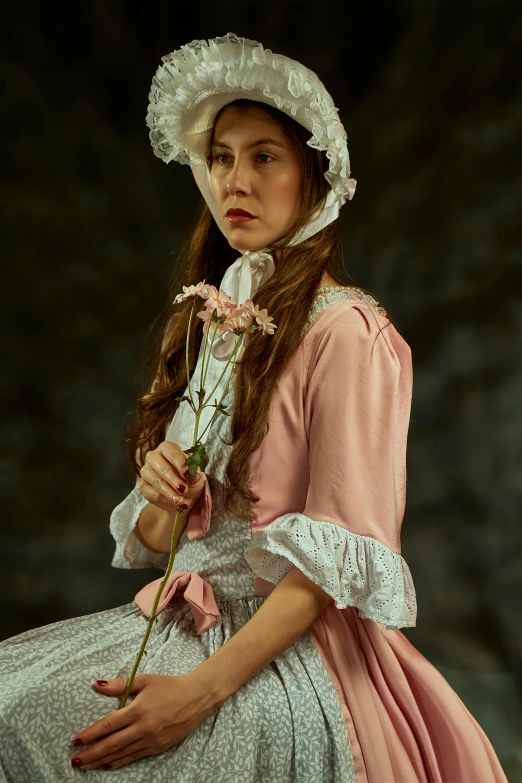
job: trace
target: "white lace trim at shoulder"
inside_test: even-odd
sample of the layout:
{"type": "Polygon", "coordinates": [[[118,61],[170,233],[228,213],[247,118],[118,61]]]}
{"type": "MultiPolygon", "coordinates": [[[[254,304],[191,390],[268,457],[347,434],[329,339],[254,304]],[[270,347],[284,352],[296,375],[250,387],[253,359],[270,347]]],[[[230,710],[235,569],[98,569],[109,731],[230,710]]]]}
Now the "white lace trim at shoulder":
{"type": "Polygon", "coordinates": [[[148,502],[139,489],[137,483],[127,497],[112,511],[110,518],[110,531],[116,543],[116,549],[111,563],[112,567],[125,569],[136,568],[149,568],[156,567],[165,571],[168,565],[169,553],[155,553],[145,547],[133,533],[135,526],[141,512],[148,502]]]}
{"type": "Polygon", "coordinates": [[[256,575],[277,585],[294,564],[309,578],[333,598],[338,609],[354,606],[362,618],[386,624],[388,631],[415,626],[417,610],[415,590],[409,568],[403,557],[373,538],[356,534],[334,523],[314,520],[300,513],[288,513],[277,519],[266,528],[255,533],[245,551],[245,556],[256,575]]]}
{"type": "Polygon", "coordinates": [[[347,300],[353,300],[357,302],[363,302],[373,307],[376,312],[382,316],[387,317],[387,313],[384,307],[371,295],[356,286],[325,286],[317,290],[319,291],[313,302],[303,328],[303,333],[310,326],[325,308],[340,301],[347,300]]]}

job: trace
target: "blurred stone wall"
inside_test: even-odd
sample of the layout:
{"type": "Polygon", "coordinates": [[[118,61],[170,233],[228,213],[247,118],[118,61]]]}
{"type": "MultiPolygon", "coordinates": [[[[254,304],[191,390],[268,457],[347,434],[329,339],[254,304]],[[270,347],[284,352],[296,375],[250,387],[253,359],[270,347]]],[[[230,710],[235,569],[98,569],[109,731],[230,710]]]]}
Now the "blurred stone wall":
{"type": "Polygon", "coordinates": [[[408,452],[408,500],[403,529],[403,554],[411,568],[419,603],[418,626],[403,632],[448,678],[490,737],[512,783],[522,780],[521,633],[520,610],[521,579],[522,419],[522,253],[521,249],[522,11],[518,3],[383,2],[379,4],[287,4],[242,2],[200,3],[179,11],[164,1],[131,9],[111,0],[97,1],[67,10],[25,5],[11,23],[12,36],[1,64],[5,98],[1,105],[5,170],[0,186],[3,192],[3,319],[2,526],[2,638],[54,621],[127,603],[158,571],[110,569],[114,547],[108,525],[110,512],[134,486],[126,462],[124,430],[143,382],[140,369],[151,324],[164,305],[176,253],[194,217],[199,195],[188,167],[163,164],[151,151],[145,119],[150,81],[162,55],[191,40],[236,32],[306,63],[326,82],[345,123],[357,193],[341,212],[345,280],[373,291],[391,312],[414,355],[414,390],[408,452]]]}

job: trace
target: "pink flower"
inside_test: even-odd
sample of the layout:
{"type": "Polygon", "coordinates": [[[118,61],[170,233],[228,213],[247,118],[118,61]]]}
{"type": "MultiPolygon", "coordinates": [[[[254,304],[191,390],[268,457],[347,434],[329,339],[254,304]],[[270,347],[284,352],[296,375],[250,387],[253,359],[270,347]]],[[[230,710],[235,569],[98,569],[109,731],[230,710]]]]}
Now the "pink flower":
{"type": "Polygon", "coordinates": [[[245,301],[243,306],[249,311],[259,326],[254,325],[253,330],[257,329],[261,330],[266,334],[274,334],[274,330],[278,327],[270,322],[274,319],[268,315],[267,308],[260,310],[258,305],[254,305],[253,300],[249,299],[245,301]]]}
{"type": "Polygon", "coordinates": [[[186,299],[197,296],[200,296],[205,299],[208,295],[208,290],[212,286],[206,285],[204,280],[195,286],[183,286],[183,293],[177,295],[173,301],[173,303],[177,304],[186,299]]]}
{"type": "Polygon", "coordinates": [[[236,306],[227,312],[225,321],[221,324],[220,329],[221,333],[232,332],[239,334],[243,333],[249,330],[253,320],[253,317],[250,309],[243,306],[236,306]]]}
{"type": "Polygon", "coordinates": [[[242,306],[245,310],[249,311],[252,315],[253,316],[255,316],[255,307],[252,299],[246,299],[242,306]]]}
{"type": "Polygon", "coordinates": [[[212,320],[213,312],[210,310],[204,310],[197,313],[196,315],[204,321],[203,334],[207,333],[209,326],[212,320]]]}
{"type": "Polygon", "coordinates": [[[204,282],[191,287],[192,291],[186,288],[186,293],[179,296],[186,298],[192,295],[197,295],[197,289],[202,292],[199,296],[206,296],[205,309],[196,315],[204,321],[203,334],[207,333],[211,322],[216,323],[218,332],[224,336],[224,340],[228,339],[227,333],[241,334],[259,329],[265,334],[273,334],[276,327],[268,313],[266,308],[261,310],[254,303],[252,299],[247,299],[241,306],[221,288],[218,292],[217,287],[210,285],[204,286],[204,282]]]}
{"type": "Polygon", "coordinates": [[[215,286],[209,286],[207,292],[207,299],[204,306],[210,310],[215,310],[218,317],[221,316],[226,313],[227,313],[231,306],[237,306],[237,304],[222,288],[218,292],[215,286]]]}

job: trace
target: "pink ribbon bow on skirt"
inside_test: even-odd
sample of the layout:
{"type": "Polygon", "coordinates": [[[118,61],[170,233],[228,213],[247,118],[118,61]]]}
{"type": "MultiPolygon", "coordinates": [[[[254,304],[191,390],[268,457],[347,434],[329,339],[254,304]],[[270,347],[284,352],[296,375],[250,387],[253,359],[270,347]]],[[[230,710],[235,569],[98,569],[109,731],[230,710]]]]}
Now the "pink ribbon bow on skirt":
{"type": "MultiPolygon", "coordinates": [[[[185,587],[184,597],[190,605],[195,621],[197,632],[199,636],[214,625],[220,618],[220,613],[216,603],[211,585],[201,578],[197,572],[177,571],[171,574],[161,594],[157,610],[157,614],[169,603],[179,589],[185,587]]],[[[187,536],[190,541],[204,536],[209,530],[212,511],[212,498],[206,475],[205,482],[201,496],[191,510],[187,526],[187,536]]],[[[150,617],[157,592],[162,581],[163,577],[148,584],[137,593],[134,600],[146,616],[150,617]]]]}
{"type": "MultiPolygon", "coordinates": [[[[211,585],[204,580],[197,572],[177,571],[170,575],[161,594],[157,609],[156,615],[169,603],[179,589],[184,587],[184,598],[190,605],[195,622],[197,633],[200,635],[215,625],[220,618],[220,613],[216,603],[211,585]]],[[[146,616],[150,617],[158,589],[163,579],[159,578],[148,584],[137,593],[134,600],[146,616]]]]}

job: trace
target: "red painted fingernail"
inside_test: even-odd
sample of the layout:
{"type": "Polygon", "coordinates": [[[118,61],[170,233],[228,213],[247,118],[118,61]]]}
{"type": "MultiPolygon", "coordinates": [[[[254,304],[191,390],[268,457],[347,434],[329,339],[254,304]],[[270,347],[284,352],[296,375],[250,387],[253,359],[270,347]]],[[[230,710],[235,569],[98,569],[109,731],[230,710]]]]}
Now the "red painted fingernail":
{"type": "Polygon", "coordinates": [[[77,767],[81,765],[82,765],[82,760],[78,757],[74,757],[76,758],[73,758],[71,763],[73,767],[77,767]]]}
{"type": "Polygon", "coordinates": [[[85,744],[81,741],[82,740],[78,738],[72,741],[74,746],[79,746],[85,744]]]}
{"type": "Polygon", "coordinates": [[[108,681],[104,680],[97,680],[97,685],[102,686],[104,686],[108,684],[108,681]]]}
{"type": "Polygon", "coordinates": [[[102,769],[106,770],[111,769],[112,769],[112,764],[109,762],[106,763],[102,765],[102,769]]]}
{"type": "Polygon", "coordinates": [[[186,510],[187,508],[188,510],[188,505],[185,503],[183,503],[182,506],[182,508],[186,510]]]}
{"type": "Polygon", "coordinates": [[[182,484],[179,484],[177,488],[180,493],[184,493],[186,489],[186,486],[182,484]]]}
{"type": "Polygon", "coordinates": [[[184,473],[185,478],[188,480],[190,477],[190,469],[187,469],[184,473]]]}

